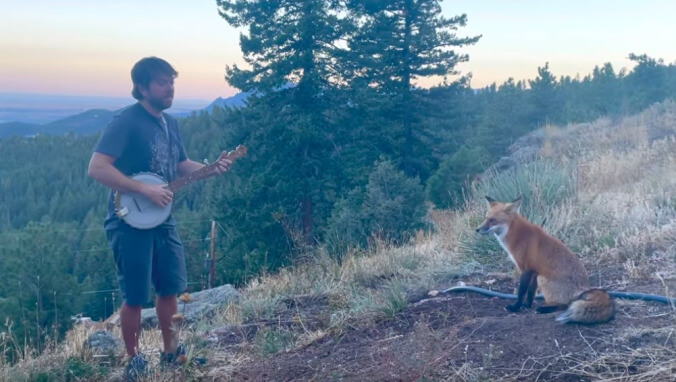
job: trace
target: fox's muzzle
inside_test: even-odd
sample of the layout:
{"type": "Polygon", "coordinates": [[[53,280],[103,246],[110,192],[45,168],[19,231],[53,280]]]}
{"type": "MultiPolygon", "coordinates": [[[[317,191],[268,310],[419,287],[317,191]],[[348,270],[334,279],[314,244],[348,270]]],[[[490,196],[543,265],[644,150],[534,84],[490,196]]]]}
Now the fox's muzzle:
{"type": "Polygon", "coordinates": [[[483,234],[488,234],[489,232],[488,228],[484,225],[482,223],[482,225],[478,227],[475,231],[478,233],[483,234]]]}

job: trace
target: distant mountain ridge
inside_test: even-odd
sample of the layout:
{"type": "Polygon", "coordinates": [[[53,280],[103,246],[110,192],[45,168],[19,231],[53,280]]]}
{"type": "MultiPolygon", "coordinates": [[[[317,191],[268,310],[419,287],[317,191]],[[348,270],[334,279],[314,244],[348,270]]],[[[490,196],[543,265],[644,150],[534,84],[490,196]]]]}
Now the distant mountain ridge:
{"type": "MultiPolygon", "coordinates": [[[[231,97],[225,98],[219,97],[203,109],[201,110],[211,113],[215,107],[241,107],[245,106],[249,93],[245,92],[235,94],[231,97]]],[[[191,113],[187,113],[188,115],[191,113]]]]}
{"type": "MultiPolygon", "coordinates": [[[[0,123],[0,139],[15,136],[34,136],[38,134],[55,135],[59,135],[71,133],[78,135],[92,134],[97,133],[103,129],[121,109],[114,110],[100,109],[91,109],[86,111],[65,117],[52,122],[43,124],[19,122],[10,122],[0,123]]],[[[219,97],[204,108],[187,112],[169,113],[171,115],[178,118],[187,117],[194,113],[206,112],[211,113],[215,107],[241,107],[245,105],[248,93],[239,93],[231,97],[225,98],[219,97]]]]}

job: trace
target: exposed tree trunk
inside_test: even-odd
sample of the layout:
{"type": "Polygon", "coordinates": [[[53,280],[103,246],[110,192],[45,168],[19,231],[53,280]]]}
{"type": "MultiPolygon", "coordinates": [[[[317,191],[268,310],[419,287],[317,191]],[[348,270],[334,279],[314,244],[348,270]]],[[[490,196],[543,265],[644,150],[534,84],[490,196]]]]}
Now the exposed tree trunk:
{"type": "Polygon", "coordinates": [[[410,52],[412,37],[412,22],[413,0],[406,0],[405,5],[405,9],[404,44],[402,54],[402,70],[403,68],[401,89],[402,93],[402,102],[401,106],[403,131],[404,137],[404,146],[402,150],[403,170],[410,176],[414,176],[418,175],[415,165],[413,163],[413,157],[412,149],[414,146],[412,126],[412,110],[413,104],[411,101],[411,63],[410,52]]]}

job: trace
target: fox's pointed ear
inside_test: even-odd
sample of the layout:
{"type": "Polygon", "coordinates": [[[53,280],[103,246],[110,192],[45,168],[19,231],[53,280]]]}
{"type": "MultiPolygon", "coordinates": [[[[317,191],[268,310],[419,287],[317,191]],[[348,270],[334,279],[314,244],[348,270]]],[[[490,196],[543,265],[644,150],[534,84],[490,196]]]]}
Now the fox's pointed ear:
{"type": "Polygon", "coordinates": [[[496,204],[497,202],[496,200],[489,196],[485,196],[486,201],[488,202],[489,206],[492,206],[496,204]]]}
{"type": "Polygon", "coordinates": [[[510,203],[508,204],[507,209],[509,212],[518,213],[519,213],[522,200],[522,196],[519,196],[519,197],[510,203]]]}

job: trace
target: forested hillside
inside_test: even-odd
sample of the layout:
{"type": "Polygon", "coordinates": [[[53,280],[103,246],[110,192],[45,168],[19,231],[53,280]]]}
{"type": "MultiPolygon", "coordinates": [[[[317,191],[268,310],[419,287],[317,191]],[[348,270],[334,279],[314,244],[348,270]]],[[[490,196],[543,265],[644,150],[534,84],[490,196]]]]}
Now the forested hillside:
{"type": "MultiPolygon", "coordinates": [[[[535,79],[517,81],[512,79],[483,89],[472,89],[470,77],[425,89],[416,86],[416,79],[437,75],[446,76],[469,57],[459,54],[463,46],[481,42],[479,37],[455,35],[466,23],[465,15],[450,19],[440,17],[437,1],[422,1],[414,14],[405,11],[410,2],[391,1],[336,10],[321,2],[306,2],[317,7],[288,7],[281,17],[267,9],[240,9],[220,1],[222,14],[229,24],[257,29],[258,33],[242,36],[242,50],[253,69],[228,68],[227,81],[242,90],[256,95],[246,107],[220,109],[181,119],[181,129],[190,158],[214,160],[222,150],[246,144],[249,155],[235,163],[229,175],[190,186],[177,197],[175,212],[188,254],[190,290],[202,289],[211,220],[217,221],[216,283],[242,284],[264,272],[272,272],[321,246],[338,259],[352,248],[367,247],[374,239],[403,244],[421,229],[428,229],[425,217],[429,207],[454,208],[462,202],[464,186],[505,154],[509,145],[522,135],[548,124],[560,125],[631,114],[676,95],[676,65],[643,55],[628,55],[635,67],[626,71],[601,62],[593,72],[576,78],[556,76],[544,62],[535,79]],[[348,48],[338,49],[333,41],[348,40],[348,48]],[[391,24],[389,17],[400,18],[391,24]]],[[[61,334],[69,326],[71,315],[81,312],[96,319],[108,316],[119,304],[114,268],[102,227],[107,191],[85,175],[88,161],[98,136],[66,135],[0,139],[0,276],[0,310],[17,336],[39,349],[45,338],[61,334]]]]}

